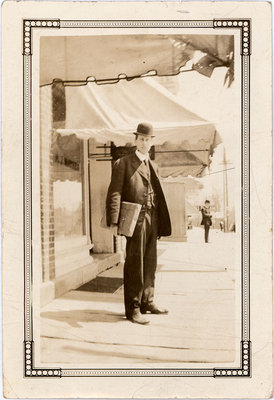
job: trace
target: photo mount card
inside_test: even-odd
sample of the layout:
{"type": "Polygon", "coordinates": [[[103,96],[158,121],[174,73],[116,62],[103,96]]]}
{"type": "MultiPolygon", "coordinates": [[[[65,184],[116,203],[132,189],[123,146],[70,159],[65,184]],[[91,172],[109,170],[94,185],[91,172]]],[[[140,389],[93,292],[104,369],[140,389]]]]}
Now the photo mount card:
{"type": "MultiPolygon", "coordinates": [[[[3,96],[2,150],[3,270],[3,388],[5,397],[64,398],[200,398],[269,398],[273,396],[272,321],[272,229],[271,194],[272,178],[271,5],[267,2],[202,2],[122,3],[6,1],[3,6],[2,78],[3,96]],[[158,268],[155,284],[155,298],[169,306],[169,315],[147,315],[150,325],[142,327],[125,319],[123,305],[122,268],[125,245],[100,225],[104,212],[106,190],[111,178],[112,161],[134,144],[136,124],[144,120],[152,121],[157,132],[153,157],[160,166],[163,187],[171,217],[172,236],[158,242],[158,268]],[[189,204],[188,181],[178,179],[184,166],[184,178],[199,177],[198,169],[220,177],[223,190],[221,200],[226,232],[219,232],[217,200],[213,211],[216,224],[209,232],[209,243],[204,243],[199,214],[196,224],[189,204]],[[193,83],[184,78],[178,83],[183,94],[179,101],[164,81],[165,77],[194,74],[193,83]],[[213,161],[222,140],[226,147],[216,170],[210,170],[209,159],[213,161]],[[76,291],[83,284],[98,278],[97,292],[76,291]],[[219,123],[213,136],[214,118],[218,113],[230,121],[227,129],[219,123]],[[216,89],[208,84],[222,67],[226,70],[216,89]],[[183,147],[176,134],[178,126],[184,127],[183,147]],[[205,107],[207,103],[216,105],[215,114],[205,107]],[[234,199],[234,220],[228,205],[234,199]],[[175,108],[171,116],[165,113],[172,103],[175,108]],[[203,137],[194,129],[203,125],[203,137]],[[225,264],[221,255],[223,248],[227,249],[225,264]],[[210,48],[212,36],[219,47],[210,48]],[[232,242],[225,248],[228,237],[233,237],[232,242]],[[202,85],[208,96],[203,98],[202,85]],[[105,287],[114,289],[106,294],[105,287]]],[[[202,200],[210,193],[208,180],[202,200]]]]}

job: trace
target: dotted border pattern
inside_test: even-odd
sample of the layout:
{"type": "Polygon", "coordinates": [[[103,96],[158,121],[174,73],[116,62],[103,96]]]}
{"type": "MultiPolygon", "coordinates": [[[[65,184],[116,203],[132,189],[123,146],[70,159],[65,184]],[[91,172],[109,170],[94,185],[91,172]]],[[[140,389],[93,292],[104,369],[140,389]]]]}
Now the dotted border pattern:
{"type": "Polygon", "coordinates": [[[61,28],[213,28],[213,20],[190,20],[186,21],[174,20],[153,20],[155,21],[147,20],[101,20],[97,21],[81,20],[61,20],[60,25],[61,28]]]}
{"type": "Polygon", "coordinates": [[[25,377],[33,377],[38,378],[45,377],[60,378],[61,376],[61,369],[57,368],[35,368],[33,365],[33,341],[26,341],[24,342],[25,362],[25,377]]]}
{"type": "Polygon", "coordinates": [[[119,368],[117,369],[97,369],[99,370],[91,369],[62,369],[61,373],[62,377],[94,377],[98,376],[119,377],[125,377],[129,376],[140,377],[150,377],[155,376],[168,377],[172,376],[183,377],[189,377],[193,376],[204,377],[213,377],[213,369],[156,369],[123,369],[119,368]]]}
{"type": "Polygon", "coordinates": [[[250,95],[249,88],[250,60],[248,56],[243,56],[242,59],[242,158],[243,162],[242,169],[243,170],[242,177],[242,185],[243,189],[242,194],[242,340],[249,340],[250,334],[250,264],[249,260],[250,252],[250,214],[249,210],[250,206],[249,188],[250,182],[250,165],[249,152],[250,145],[249,106],[249,99],[250,95]]]}
{"type": "MultiPolygon", "coordinates": [[[[31,287],[32,283],[31,251],[28,245],[31,241],[31,111],[31,80],[32,28],[89,28],[115,27],[119,28],[142,27],[147,28],[151,27],[174,28],[240,28],[242,43],[241,54],[243,58],[243,92],[249,87],[249,57],[244,57],[250,55],[250,20],[241,19],[237,20],[187,21],[68,21],[56,19],[45,20],[41,19],[28,19],[23,21],[24,86],[24,184],[25,204],[24,208],[25,214],[25,297],[25,347],[25,377],[98,376],[173,376],[240,377],[250,377],[250,358],[249,323],[249,263],[244,263],[243,276],[243,306],[244,314],[242,322],[243,326],[242,359],[241,368],[191,369],[158,369],[130,370],[126,369],[114,370],[74,369],[38,368],[33,367],[33,361],[32,318],[31,287]]],[[[243,98],[242,106],[243,112],[243,151],[244,167],[246,168],[249,161],[248,157],[249,123],[249,92],[245,91],[243,98]]],[[[244,196],[244,210],[248,205],[248,192],[244,196]]],[[[244,231],[245,241],[247,240],[246,229],[249,233],[249,225],[244,231]]],[[[247,243],[244,247],[244,259],[246,259],[247,243]]],[[[245,171],[244,183],[249,182],[245,171]]],[[[246,218],[243,221],[245,225],[246,218]]]]}
{"type": "Polygon", "coordinates": [[[224,378],[229,377],[233,378],[238,377],[245,377],[250,378],[251,376],[251,342],[249,341],[242,341],[241,344],[241,367],[239,368],[214,368],[214,378],[224,378]]]}
{"type": "Polygon", "coordinates": [[[23,63],[24,73],[24,95],[23,99],[24,115],[23,127],[24,153],[23,160],[24,190],[24,270],[25,276],[24,285],[24,289],[25,331],[25,340],[31,340],[32,336],[32,248],[31,244],[32,240],[32,223],[31,225],[32,217],[32,160],[31,155],[32,141],[31,122],[32,118],[31,95],[31,57],[24,57],[23,63]]]}
{"type": "Polygon", "coordinates": [[[25,19],[27,20],[23,20],[23,55],[31,55],[32,53],[32,29],[35,28],[60,28],[60,20],[56,19],[40,19],[36,20],[32,19],[25,19]]]}
{"type": "Polygon", "coordinates": [[[216,28],[237,28],[241,29],[241,55],[242,55],[246,56],[251,54],[251,20],[249,19],[242,19],[236,20],[214,19],[213,22],[213,27],[216,28]]]}

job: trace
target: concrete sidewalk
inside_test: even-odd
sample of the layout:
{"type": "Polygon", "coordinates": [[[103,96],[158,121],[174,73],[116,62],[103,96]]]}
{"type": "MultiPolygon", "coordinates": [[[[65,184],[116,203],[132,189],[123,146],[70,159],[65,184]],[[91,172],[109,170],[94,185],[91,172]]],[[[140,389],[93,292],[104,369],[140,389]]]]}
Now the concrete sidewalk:
{"type": "MultiPolygon", "coordinates": [[[[114,293],[102,293],[74,290],[53,301],[41,310],[41,337],[40,362],[65,365],[76,364],[112,364],[153,363],[180,363],[191,362],[220,363],[233,362],[235,357],[235,278],[238,269],[235,264],[236,234],[210,230],[210,244],[203,243],[203,231],[200,227],[188,231],[188,242],[166,242],[161,240],[158,244],[158,270],[156,278],[156,286],[155,303],[169,309],[169,315],[147,315],[151,324],[143,326],[127,321],[124,316],[123,287],[118,288],[114,293]]],[[[120,265],[104,272],[100,276],[117,278],[122,277],[122,266],[120,265]]]]}

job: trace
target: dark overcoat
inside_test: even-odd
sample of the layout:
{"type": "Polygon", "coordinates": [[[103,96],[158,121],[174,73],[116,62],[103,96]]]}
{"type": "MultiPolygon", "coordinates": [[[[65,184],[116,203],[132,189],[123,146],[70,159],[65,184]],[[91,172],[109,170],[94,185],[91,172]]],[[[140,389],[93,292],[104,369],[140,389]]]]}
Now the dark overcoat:
{"type": "MultiPolygon", "coordinates": [[[[149,184],[147,176],[143,168],[143,164],[137,156],[135,152],[123,157],[116,161],[113,167],[111,182],[108,191],[106,204],[107,216],[107,225],[116,224],[118,223],[121,204],[122,201],[124,201],[141,204],[144,207],[147,203],[149,184]]],[[[157,204],[158,202],[158,236],[167,236],[171,235],[171,227],[170,218],[165,198],[159,178],[158,169],[157,165],[150,160],[151,180],[158,199],[157,204]]],[[[144,214],[142,212],[139,216],[144,218],[144,214]]]]}
{"type": "Polygon", "coordinates": [[[212,225],[212,221],[211,217],[210,212],[206,207],[202,207],[201,209],[202,217],[201,225],[207,226],[211,226],[212,225]]]}

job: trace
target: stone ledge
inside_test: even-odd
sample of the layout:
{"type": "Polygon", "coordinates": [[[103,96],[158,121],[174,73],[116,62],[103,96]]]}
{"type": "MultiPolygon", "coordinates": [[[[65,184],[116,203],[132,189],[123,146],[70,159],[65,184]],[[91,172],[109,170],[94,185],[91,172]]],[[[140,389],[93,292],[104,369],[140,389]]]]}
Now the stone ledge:
{"type": "Polygon", "coordinates": [[[113,254],[95,255],[92,262],[84,266],[82,266],[61,276],[57,278],[52,281],[42,283],[41,288],[41,297],[40,301],[42,306],[47,304],[56,298],[71,290],[75,289],[92,279],[93,279],[100,273],[108,269],[121,262],[122,258],[121,253],[115,253],[113,254]]]}

